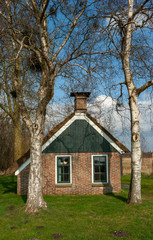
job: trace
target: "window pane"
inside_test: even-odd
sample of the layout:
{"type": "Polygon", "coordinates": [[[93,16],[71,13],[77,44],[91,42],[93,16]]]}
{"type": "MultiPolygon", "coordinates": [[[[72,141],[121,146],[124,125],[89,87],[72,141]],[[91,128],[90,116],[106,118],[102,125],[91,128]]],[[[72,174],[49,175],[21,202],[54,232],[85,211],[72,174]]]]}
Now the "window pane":
{"type": "Polygon", "coordinates": [[[102,172],[106,172],[106,166],[100,166],[100,170],[101,174],[102,172]]]}
{"type": "Polygon", "coordinates": [[[63,156],[57,158],[57,182],[60,183],[70,183],[70,157],[61,157],[63,156]]]}
{"type": "Polygon", "coordinates": [[[59,158],[58,159],[58,165],[63,165],[63,159],[59,158]]]}
{"type": "Polygon", "coordinates": [[[58,172],[59,174],[63,174],[64,172],[64,167],[58,167],[58,172]]]}
{"type": "Polygon", "coordinates": [[[94,182],[106,182],[107,180],[107,176],[106,161],[106,156],[95,156],[93,157],[94,171],[94,182]]]}
{"type": "Polygon", "coordinates": [[[61,169],[62,171],[61,167],[58,167],[58,174],[61,174],[62,173],[61,169]]]}
{"type": "Polygon", "coordinates": [[[59,173],[58,177],[58,181],[56,182],[61,182],[61,175],[59,173]]]}
{"type": "Polygon", "coordinates": [[[101,181],[106,181],[106,173],[102,173],[101,176],[101,181]]]}
{"type": "Polygon", "coordinates": [[[101,165],[105,164],[106,160],[106,157],[105,156],[101,156],[97,157],[94,156],[94,164],[97,165],[101,165]]]}
{"type": "Polygon", "coordinates": [[[95,166],[95,173],[99,173],[99,166],[95,166]]]}
{"type": "Polygon", "coordinates": [[[70,164],[69,159],[70,158],[64,158],[64,165],[69,165],[70,164]]]}
{"type": "Polygon", "coordinates": [[[101,156],[99,160],[100,162],[100,164],[102,164],[106,162],[106,157],[105,156],[101,156]]]}
{"type": "Polygon", "coordinates": [[[100,182],[101,180],[101,174],[95,174],[95,180],[96,182],[100,182]]]}
{"type": "Polygon", "coordinates": [[[58,157],[57,163],[58,167],[60,165],[69,165],[70,163],[70,159],[67,157],[58,157]]]}
{"type": "Polygon", "coordinates": [[[68,173],[67,174],[69,173],[69,168],[70,170],[69,166],[65,166],[64,169],[64,173],[68,173]]]}
{"type": "Polygon", "coordinates": [[[63,181],[66,182],[70,182],[69,175],[70,174],[64,174],[63,177],[63,181]]]}

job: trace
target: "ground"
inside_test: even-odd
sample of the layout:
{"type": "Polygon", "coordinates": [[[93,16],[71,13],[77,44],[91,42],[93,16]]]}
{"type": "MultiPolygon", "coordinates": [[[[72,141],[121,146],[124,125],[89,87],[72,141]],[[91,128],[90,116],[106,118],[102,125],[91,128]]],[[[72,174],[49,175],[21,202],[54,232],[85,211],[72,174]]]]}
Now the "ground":
{"type": "MultiPolygon", "coordinates": [[[[0,233],[0,240],[14,240],[18,239],[23,240],[51,240],[55,239],[68,240],[101,240],[103,239],[108,240],[112,239],[145,240],[152,240],[153,232],[153,182],[153,176],[142,176],[142,188],[143,204],[136,206],[130,206],[126,204],[128,189],[122,189],[122,194],[95,195],[95,196],[88,195],[80,196],[45,196],[44,198],[48,205],[48,211],[43,210],[34,215],[29,215],[24,212],[26,199],[26,196],[20,196],[16,195],[16,177],[12,176],[2,177],[0,177],[0,233]]],[[[130,177],[125,175],[122,180],[122,184],[128,184],[130,177]]]]}

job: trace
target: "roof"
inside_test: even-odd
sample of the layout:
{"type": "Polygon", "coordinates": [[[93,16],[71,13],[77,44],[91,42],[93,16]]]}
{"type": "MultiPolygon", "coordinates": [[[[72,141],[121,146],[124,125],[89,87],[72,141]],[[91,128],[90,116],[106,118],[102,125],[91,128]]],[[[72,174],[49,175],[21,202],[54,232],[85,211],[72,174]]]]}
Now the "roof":
{"type": "Polygon", "coordinates": [[[105,134],[111,138],[125,153],[128,152],[130,152],[129,149],[128,149],[121,143],[109,132],[103,127],[102,128],[101,124],[98,123],[96,119],[92,117],[88,114],[86,114],[88,118],[92,120],[104,133],[105,131],[105,134]]]}
{"type": "MultiPolygon", "coordinates": [[[[44,137],[42,147],[42,151],[48,147],[56,138],[76,120],[85,120],[100,134],[106,139],[110,142],[110,143],[117,151],[121,153],[126,153],[130,151],[114,137],[103,127],[98,123],[96,119],[92,117],[88,114],[80,113],[74,113],[69,116],[63,121],[56,126],[44,137]]],[[[18,162],[19,168],[16,170],[15,175],[18,175],[30,162],[30,149],[16,162],[18,162]]]]}

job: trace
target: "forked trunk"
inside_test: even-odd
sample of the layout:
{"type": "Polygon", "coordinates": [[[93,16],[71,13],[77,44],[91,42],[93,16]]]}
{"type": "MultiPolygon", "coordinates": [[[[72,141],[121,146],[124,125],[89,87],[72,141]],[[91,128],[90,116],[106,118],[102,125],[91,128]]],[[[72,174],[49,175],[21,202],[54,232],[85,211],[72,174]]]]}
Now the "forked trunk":
{"type": "Polygon", "coordinates": [[[36,131],[31,137],[31,146],[30,161],[31,159],[30,166],[29,182],[28,189],[28,195],[26,211],[30,213],[32,213],[36,212],[41,208],[45,208],[47,207],[46,203],[43,198],[42,185],[42,163],[41,159],[42,145],[42,135],[40,132],[42,131],[36,131]]]}
{"type": "Polygon", "coordinates": [[[130,98],[131,118],[131,178],[130,189],[128,199],[128,203],[131,204],[139,204],[142,202],[141,197],[141,154],[140,135],[139,123],[140,119],[140,112],[138,108],[137,97],[138,96],[133,96],[130,98]]]}

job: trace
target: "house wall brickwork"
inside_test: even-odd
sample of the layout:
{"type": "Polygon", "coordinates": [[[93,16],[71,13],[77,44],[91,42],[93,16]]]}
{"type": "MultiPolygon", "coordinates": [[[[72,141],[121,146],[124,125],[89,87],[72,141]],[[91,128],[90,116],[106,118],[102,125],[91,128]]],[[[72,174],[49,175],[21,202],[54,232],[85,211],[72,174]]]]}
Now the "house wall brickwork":
{"type": "MultiPolygon", "coordinates": [[[[67,154],[55,153],[42,154],[43,172],[43,194],[48,195],[56,194],[60,195],[65,194],[103,194],[113,192],[119,193],[121,190],[121,173],[120,154],[116,152],[114,153],[71,153],[67,154]],[[71,155],[72,159],[72,184],[55,184],[55,159],[56,155],[71,155]],[[92,155],[99,155],[104,154],[108,155],[108,174],[109,184],[92,184],[92,155]]],[[[29,164],[18,176],[18,186],[17,193],[23,195],[27,193],[28,184],[29,164]]]]}
{"type": "Polygon", "coordinates": [[[25,195],[27,194],[28,186],[28,181],[30,168],[30,164],[24,169],[22,170],[24,171],[19,172],[21,173],[17,175],[17,194],[21,195],[25,195]]]}
{"type": "MultiPolygon", "coordinates": [[[[144,174],[150,175],[153,174],[153,153],[143,153],[142,156],[142,165],[141,172],[144,174]]],[[[123,175],[130,174],[131,174],[131,158],[130,154],[123,154],[122,157],[122,173],[123,175]]]]}

